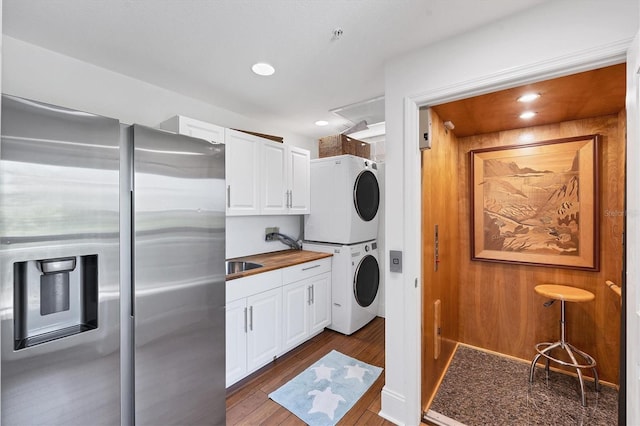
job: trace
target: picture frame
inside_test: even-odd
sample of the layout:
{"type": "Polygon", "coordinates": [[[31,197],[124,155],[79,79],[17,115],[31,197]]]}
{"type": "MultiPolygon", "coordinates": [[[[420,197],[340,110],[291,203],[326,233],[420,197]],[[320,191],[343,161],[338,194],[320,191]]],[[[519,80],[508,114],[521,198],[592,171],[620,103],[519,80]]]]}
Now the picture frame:
{"type": "Polygon", "coordinates": [[[471,226],[471,260],[578,269],[594,271],[599,270],[599,236],[598,147],[601,141],[601,135],[594,134],[582,136],[544,141],[523,145],[514,145],[474,150],[470,150],[471,226]]]}

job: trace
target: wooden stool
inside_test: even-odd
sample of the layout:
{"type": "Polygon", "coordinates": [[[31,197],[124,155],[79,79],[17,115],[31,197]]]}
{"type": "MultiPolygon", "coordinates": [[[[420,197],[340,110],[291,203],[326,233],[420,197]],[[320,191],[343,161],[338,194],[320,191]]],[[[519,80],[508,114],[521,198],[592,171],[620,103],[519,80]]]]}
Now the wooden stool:
{"type": "Polygon", "coordinates": [[[533,384],[536,363],[541,357],[545,357],[546,363],[545,371],[547,380],[549,376],[549,362],[552,361],[565,366],[573,367],[576,369],[580,386],[581,398],[582,406],[586,406],[586,401],[584,389],[584,382],[582,374],[582,369],[589,368],[593,370],[595,382],[595,387],[596,391],[600,390],[598,375],[596,369],[596,361],[588,354],[576,348],[566,341],[565,302],[585,302],[593,300],[595,298],[594,294],[586,290],[562,285],[545,284],[534,287],[537,294],[553,299],[544,304],[545,307],[551,306],[556,300],[560,300],[561,304],[560,335],[560,340],[554,343],[545,342],[536,344],[536,348],[537,354],[534,358],[531,364],[529,378],[529,382],[533,384]],[[556,348],[560,348],[566,351],[572,362],[567,362],[551,356],[551,352],[556,348]],[[579,355],[586,363],[580,364],[577,360],[575,355],[579,355]]]}

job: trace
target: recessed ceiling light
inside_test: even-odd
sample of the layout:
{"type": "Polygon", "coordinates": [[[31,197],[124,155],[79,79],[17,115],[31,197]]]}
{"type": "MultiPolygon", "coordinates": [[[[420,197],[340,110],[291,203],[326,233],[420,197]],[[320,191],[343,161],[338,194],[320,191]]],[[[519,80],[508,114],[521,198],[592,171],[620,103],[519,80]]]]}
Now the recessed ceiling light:
{"type": "Polygon", "coordinates": [[[320,126],[325,126],[329,124],[327,121],[323,120],[319,120],[315,122],[315,125],[320,126]]]}
{"type": "Polygon", "coordinates": [[[272,75],[276,71],[274,67],[267,63],[256,63],[251,68],[254,73],[263,76],[268,76],[272,75]]]}
{"type": "Polygon", "coordinates": [[[539,93],[527,93],[517,98],[517,101],[520,102],[526,103],[531,102],[537,99],[541,96],[539,93]]]}
{"type": "Polygon", "coordinates": [[[532,111],[527,111],[525,112],[521,113],[519,117],[522,119],[529,119],[534,117],[537,113],[532,111]]]}

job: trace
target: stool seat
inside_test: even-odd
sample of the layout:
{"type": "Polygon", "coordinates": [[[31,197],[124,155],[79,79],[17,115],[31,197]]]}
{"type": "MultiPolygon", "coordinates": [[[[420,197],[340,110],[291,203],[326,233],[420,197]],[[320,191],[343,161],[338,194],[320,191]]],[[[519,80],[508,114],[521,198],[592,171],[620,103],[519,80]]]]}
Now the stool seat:
{"type": "Polygon", "coordinates": [[[534,290],[540,295],[554,299],[569,302],[587,302],[595,299],[595,295],[591,292],[583,289],[569,286],[552,284],[542,284],[535,287],[534,290]]]}

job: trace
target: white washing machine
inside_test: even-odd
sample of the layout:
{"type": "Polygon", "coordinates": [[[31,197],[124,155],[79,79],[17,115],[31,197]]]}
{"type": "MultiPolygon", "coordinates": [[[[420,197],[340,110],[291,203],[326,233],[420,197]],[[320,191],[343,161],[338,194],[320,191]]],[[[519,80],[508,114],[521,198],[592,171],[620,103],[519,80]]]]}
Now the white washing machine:
{"type": "Polygon", "coordinates": [[[349,335],[358,330],[375,318],[378,312],[378,293],[380,277],[380,270],[378,258],[377,242],[375,240],[351,245],[345,245],[307,242],[303,243],[304,250],[332,253],[332,295],[331,323],[327,328],[349,335]]]}
{"type": "Polygon", "coordinates": [[[377,166],[375,162],[360,157],[349,155],[336,156],[312,160],[310,181],[311,213],[305,216],[305,232],[304,239],[308,241],[327,242],[342,244],[352,244],[376,239],[378,231],[378,212],[380,201],[380,191],[377,176],[377,166]]]}

